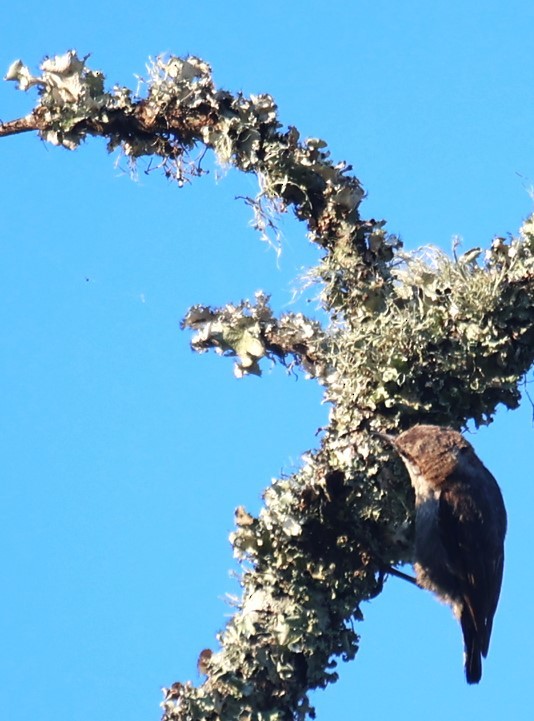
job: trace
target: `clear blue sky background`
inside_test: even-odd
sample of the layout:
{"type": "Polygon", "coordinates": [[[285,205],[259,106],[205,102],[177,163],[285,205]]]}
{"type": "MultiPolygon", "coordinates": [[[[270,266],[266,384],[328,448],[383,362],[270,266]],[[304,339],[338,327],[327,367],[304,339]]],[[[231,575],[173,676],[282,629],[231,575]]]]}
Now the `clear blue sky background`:
{"type": "MultiPolygon", "coordinates": [[[[291,309],[293,278],[316,257],[300,225],[287,219],[281,263],[248,226],[250,210],[233,196],[255,194],[255,179],[230,173],[217,183],[213,173],[180,191],[154,172],[133,183],[96,140],[74,153],[46,146],[34,136],[19,136],[0,141],[2,217],[0,269],[2,345],[0,361],[2,387],[0,513],[0,718],[7,721],[35,718],[41,721],[146,721],[159,718],[160,687],[181,679],[197,681],[196,658],[226,621],[225,593],[236,591],[228,536],[237,504],[258,511],[261,491],[275,475],[295,468],[327,416],[317,386],[266,367],[264,378],[233,379],[231,360],[193,355],[177,324],[190,304],[235,302],[260,288],[272,292],[275,309],[291,309]]],[[[282,121],[328,141],[334,159],[350,161],[369,194],[362,214],[387,219],[389,230],[400,233],[409,249],[431,242],[449,250],[454,233],[464,237],[464,248],[489,244],[493,236],[514,232],[534,207],[529,191],[534,179],[534,121],[532,43],[534,7],[531,1],[381,0],[282,2],[94,2],[87,4],[26,1],[4,13],[0,35],[0,68],[18,57],[35,67],[42,57],[75,47],[114,82],[136,87],[135,74],[144,75],[146,58],[165,51],[198,54],[212,64],[218,85],[248,93],[271,92],[278,102],[282,121]]],[[[449,611],[430,596],[392,578],[378,600],[364,607],[361,650],[355,663],[340,666],[341,682],[314,697],[320,719],[477,719],[531,719],[534,621],[532,611],[532,409],[527,400],[518,412],[501,412],[493,425],[470,438],[501,484],[510,513],[506,573],[489,659],[480,686],[468,688],[463,679],[460,631],[449,611]]],[[[0,119],[26,114],[33,100],[0,83],[0,119]]]]}

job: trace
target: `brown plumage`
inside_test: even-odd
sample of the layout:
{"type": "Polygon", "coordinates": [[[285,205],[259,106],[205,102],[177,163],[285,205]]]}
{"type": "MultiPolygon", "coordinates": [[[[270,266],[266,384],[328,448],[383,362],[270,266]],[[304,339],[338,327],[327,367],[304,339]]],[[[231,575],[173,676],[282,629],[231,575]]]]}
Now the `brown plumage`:
{"type": "Polygon", "coordinates": [[[414,565],[418,585],[432,591],[442,600],[450,604],[460,622],[464,638],[466,679],[469,684],[479,683],[482,673],[481,656],[487,657],[493,620],[499,597],[502,579],[504,558],[504,542],[507,521],[504,503],[498,484],[476,455],[470,443],[458,432],[450,428],[428,425],[417,425],[395,438],[388,437],[400,455],[409,473],[416,497],[416,516],[414,565]]]}

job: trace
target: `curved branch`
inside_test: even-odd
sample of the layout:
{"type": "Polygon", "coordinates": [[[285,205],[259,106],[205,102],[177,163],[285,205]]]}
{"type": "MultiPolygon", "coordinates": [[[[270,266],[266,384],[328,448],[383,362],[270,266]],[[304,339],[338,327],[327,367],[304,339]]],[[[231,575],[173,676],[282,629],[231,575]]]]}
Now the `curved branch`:
{"type": "Polygon", "coordinates": [[[345,163],[333,164],[322,140],[301,140],[295,127],[282,132],[273,99],[267,95],[245,97],[214,88],[209,66],[197,58],[158,60],[153,64],[146,98],[135,97],[124,87],[105,92],[102,74],[90,69],[74,52],[43,62],[37,78],[18,60],[7,74],[23,88],[39,87],[39,103],[30,116],[0,126],[0,136],[36,129],[46,140],[73,149],[88,135],[107,137],[109,149],[120,146],[130,159],[156,154],[183,179],[189,151],[199,143],[214,150],[220,160],[261,178],[261,197],[291,208],[306,223],[311,239],[326,251],[314,275],[324,284],[323,305],[333,319],[328,331],[298,313],[274,318],[265,297],[215,310],[199,305],[191,309],[182,324],[196,332],[192,347],[201,352],[210,348],[238,358],[237,374],[258,373],[260,358],[291,359],[325,385],[325,398],[333,409],[318,452],[307,455],[301,472],[277,480],[264,492],[265,506],[257,519],[238,508],[233,546],[244,567],[242,602],[221,636],[219,652],[203,651],[199,666],[208,679],[200,686],[173,684],[163,705],[166,720],[302,719],[312,713],[306,692],[335,680],[335,657],[353,658],[359,641],[351,623],[361,618],[359,603],[377,594],[385,566],[410,560],[412,501],[404,469],[389,463],[369,431],[407,426],[422,421],[460,426],[469,418],[488,423],[497,404],[517,405],[520,381],[534,360],[534,221],[526,222],[517,240],[495,239],[483,265],[478,265],[479,249],[452,260],[441,253],[402,255],[400,240],[385,234],[383,221],[362,220],[358,213],[364,190],[345,163]]]}

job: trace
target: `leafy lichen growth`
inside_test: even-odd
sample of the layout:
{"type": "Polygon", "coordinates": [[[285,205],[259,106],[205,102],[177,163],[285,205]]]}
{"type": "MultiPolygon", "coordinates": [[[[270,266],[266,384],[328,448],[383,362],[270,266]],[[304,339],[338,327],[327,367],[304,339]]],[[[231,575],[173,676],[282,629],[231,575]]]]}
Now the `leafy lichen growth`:
{"type": "Polygon", "coordinates": [[[315,715],[307,694],[337,679],[336,658],[353,659],[359,639],[352,623],[362,619],[360,604],[381,591],[384,567],[412,558],[412,496],[405,472],[379,444],[373,431],[406,428],[419,421],[461,427],[470,418],[477,424],[489,423],[499,403],[514,409],[520,398],[520,385],[534,357],[534,218],[528,218],[516,239],[495,238],[485,254],[478,248],[452,258],[432,247],[416,253],[403,253],[400,239],[386,232],[384,221],[359,217],[364,191],[348,165],[331,161],[325,142],[319,139],[302,140],[296,127],[282,128],[273,99],[268,94],[246,97],[215,88],[209,65],[198,58],[158,58],[150,64],[146,95],[141,98],[125,88],[104,89],[104,79],[73,52],[44,62],[37,77],[19,60],[9,68],[7,79],[18,81],[20,89],[39,88],[39,101],[30,116],[0,125],[0,135],[37,130],[46,140],[74,150],[88,135],[106,137],[110,149],[120,146],[128,158],[159,155],[165,172],[179,181],[200,171],[189,155],[198,144],[214,151],[220,162],[257,175],[260,188],[254,206],[260,231],[272,222],[262,203],[281,212],[292,210],[306,225],[309,238],[322,249],[323,257],[309,276],[321,284],[322,307],[331,318],[327,327],[296,312],[274,316],[266,294],[258,292],[253,302],[243,301],[215,309],[199,305],[189,309],[182,326],[193,330],[192,348],[200,353],[210,349],[235,359],[235,375],[259,374],[265,359],[301,369],[322,385],[331,414],[317,450],[304,455],[302,468],[294,475],[274,480],[264,493],[264,506],[257,519],[239,507],[231,542],[242,567],[242,597],[231,620],[219,636],[219,649],[202,651],[198,666],[207,677],[202,685],[175,683],[167,690],[163,705],[165,721],[283,721],[315,715]]]}

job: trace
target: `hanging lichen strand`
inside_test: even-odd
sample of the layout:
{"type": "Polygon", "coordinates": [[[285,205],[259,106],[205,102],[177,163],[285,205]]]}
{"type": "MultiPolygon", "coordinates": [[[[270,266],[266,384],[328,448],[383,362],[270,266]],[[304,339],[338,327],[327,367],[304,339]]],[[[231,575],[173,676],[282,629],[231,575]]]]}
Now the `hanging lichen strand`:
{"type": "Polygon", "coordinates": [[[216,309],[198,305],[190,310],[182,324],[193,331],[192,348],[236,357],[236,375],[259,374],[263,357],[299,367],[322,385],[332,413],[318,450],[305,454],[300,472],[273,482],[264,494],[265,505],[256,519],[243,508],[236,510],[236,529],[231,538],[235,554],[242,563],[242,598],[219,638],[219,649],[202,651],[198,665],[206,680],[200,686],[178,682],[169,687],[163,704],[165,720],[284,721],[313,715],[307,693],[336,679],[336,658],[353,659],[359,642],[352,621],[362,619],[359,604],[380,592],[383,567],[410,559],[413,504],[409,482],[399,462],[388,459],[370,430],[402,429],[420,421],[459,427],[469,418],[477,424],[488,422],[499,402],[513,409],[520,399],[519,386],[534,356],[534,222],[529,218],[517,239],[495,239],[488,251],[474,250],[452,259],[434,248],[411,254],[402,253],[400,240],[384,231],[384,221],[362,220],[358,213],[364,191],[345,163],[333,164],[322,139],[301,140],[297,128],[282,129],[270,95],[246,97],[215,89],[209,65],[195,57],[158,59],[150,65],[146,96],[138,97],[126,88],[104,89],[104,79],[73,52],[43,62],[39,77],[17,60],[6,76],[25,90],[36,85],[40,94],[36,109],[26,117],[0,125],[0,136],[35,130],[46,140],[73,150],[89,135],[106,137],[110,151],[118,147],[133,161],[143,155],[158,156],[165,174],[180,183],[202,172],[190,152],[200,144],[214,150],[220,162],[257,175],[261,189],[253,203],[258,228],[264,232],[272,211],[291,210],[306,224],[309,238],[323,249],[323,259],[310,273],[321,285],[323,306],[332,320],[326,328],[298,313],[274,316],[265,295],[216,309]]]}

